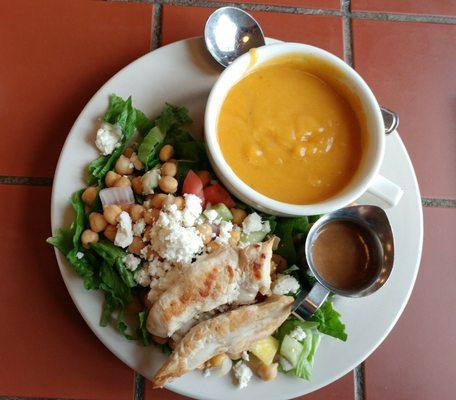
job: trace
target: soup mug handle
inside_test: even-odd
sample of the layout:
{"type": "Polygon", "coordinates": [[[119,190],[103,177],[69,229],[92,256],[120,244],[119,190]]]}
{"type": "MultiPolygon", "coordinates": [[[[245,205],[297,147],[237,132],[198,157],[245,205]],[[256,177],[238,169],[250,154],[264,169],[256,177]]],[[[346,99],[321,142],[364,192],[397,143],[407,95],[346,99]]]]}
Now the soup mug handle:
{"type": "Polygon", "coordinates": [[[386,178],[381,175],[377,175],[372,181],[367,191],[369,193],[373,195],[381,200],[386,203],[390,207],[396,206],[399,202],[403,194],[403,190],[397,185],[393,182],[386,178]]]}
{"type": "Polygon", "coordinates": [[[320,307],[326,300],[330,292],[330,291],[318,282],[315,283],[311,290],[308,292],[301,291],[292,306],[292,313],[296,316],[304,320],[308,320],[320,307]]]}

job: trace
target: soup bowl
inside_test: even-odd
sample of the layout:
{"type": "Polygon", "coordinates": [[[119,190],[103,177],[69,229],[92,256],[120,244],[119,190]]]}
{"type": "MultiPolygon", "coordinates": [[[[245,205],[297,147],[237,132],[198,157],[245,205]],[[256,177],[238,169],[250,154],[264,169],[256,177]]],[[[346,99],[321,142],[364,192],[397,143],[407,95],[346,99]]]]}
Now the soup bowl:
{"type": "MultiPolygon", "coordinates": [[[[204,126],[205,130],[205,140],[210,161],[216,174],[227,189],[242,201],[257,209],[274,215],[285,216],[314,215],[327,213],[346,206],[354,202],[367,191],[384,201],[389,206],[396,206],[402,195],[402,190],[394,183],[378,174],[384,156],[385,146],[385,133],[383,120],[379,105],[373,93],[357,72],[336,56],[322,49],[300,43],[277,43],[255,49],[253,53],[245,53],[223,71],[211,90],[206,106],[204,126]],[[367,137],[359,167],[353,177],[344,188],[329,198],[309,204],[296,204],[275,200],[255,190],[238,177],[224,157],[217,135],[217,127],[220,111],[230,89],[248,73],[264,63],[283,56],[297,56],[312,59],[330,66],[335,73],[327,79],[337,80],[337,84],[345,88],[356,97],[358,105],[357,109],[361,113],[367,137]]],[[[296,185],[301,184],[297,180],[296,185]]]]}

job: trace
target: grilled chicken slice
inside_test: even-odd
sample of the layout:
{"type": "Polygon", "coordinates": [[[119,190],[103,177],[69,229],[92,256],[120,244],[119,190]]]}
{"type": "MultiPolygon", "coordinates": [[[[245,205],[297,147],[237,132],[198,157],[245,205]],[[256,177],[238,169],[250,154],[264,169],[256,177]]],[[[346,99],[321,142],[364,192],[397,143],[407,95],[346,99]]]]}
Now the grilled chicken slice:
{"type": "Polygon", "coordinates": [[[237,249],[230,247],[224,247],[210,254],[201,257],[193,263],[183,268],[177,279],[174,273],[171,279],[166,278],[167,284],[162,286],[163,290],[153,292],[153,300],[149,295],[149,300],[153,303],[148,316],[147,328],[151,333],[160,337],[168,337],[185,326],[191,327],[190,322],[202,314],[225,304],[248,304],[254,302],[258,293],[265,294],[270,293],[270,273],[273,239],[266,242],[251,245],[243,249],[237,249]]]}
{"type": "Polygon", "coordinates": [[[250,344],[271,334],[284,322],[291,312],[291,305],[294,299],[288,296],[277,296],[273,295],[262,303],[244,306],[200,323],[192,328],[179,343],[152,380],[153,388],[161,388],[170,381],[196,368],[214,356],[225,352],[238,353],[248,349],[250,344]]]}

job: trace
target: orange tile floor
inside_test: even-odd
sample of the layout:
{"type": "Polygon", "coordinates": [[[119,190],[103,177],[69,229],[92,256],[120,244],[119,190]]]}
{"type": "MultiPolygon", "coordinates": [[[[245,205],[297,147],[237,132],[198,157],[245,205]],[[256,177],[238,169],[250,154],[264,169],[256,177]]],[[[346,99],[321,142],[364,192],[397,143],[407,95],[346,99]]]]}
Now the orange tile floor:
{"type": "MultiPolygon", "coordinates": [[[[165,390],[152,391],[147,383],[107,350],[84,323],[69,297],[59,273],[53,251],[44,241],[50,233],[49,207],[53,174],[61,147],[77,115],[99,87],[117,71],[138,57],[162,45],[201,34],[206,17],[224,2],[181,0],[149,1],[43,0],[2,1],[0,9],[0,119],[2,123],[0,154],[0,238],[2,286],[0,307],[3,323],[0,333],[0,399],[26,398],[174,400],[185,398],[165,390]]],[[[356,370],[328,386],[302,398],[309,399],[386,399],[443,400],[455,398],[456,322],[454,316],[456,267],[456,112],[456,0],[248,0],[240,4],[256,17],[269,37],[317,45],[343,58],[359,71],[384,105],[399,112],[401,119],[400,132],[413,161],[423,198],[425,227],[424,248],[420,272],[408,306],[394,329],[382,345],[356,370]]]]}

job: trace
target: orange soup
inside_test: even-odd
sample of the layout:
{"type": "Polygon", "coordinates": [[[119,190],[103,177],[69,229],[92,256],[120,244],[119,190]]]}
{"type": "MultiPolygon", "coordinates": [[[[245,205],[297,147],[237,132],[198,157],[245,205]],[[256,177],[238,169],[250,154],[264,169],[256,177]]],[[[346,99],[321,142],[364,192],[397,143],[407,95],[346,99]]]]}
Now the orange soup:
{"type": "Polygon", "coordinates": [[[282,202],[297,204],[311,204],[330,198],[346,187],[355,174],[361,162],[364,136],[359,119],[360,111],[355,109],[356,98],[338,84],[337,73],[333,68],[320,62],[287,56],[257,67],[250,72],[231,88],[222,106],[217,123],[218,142],[225,159],[239,178],[258,192],[282,202]]]}

